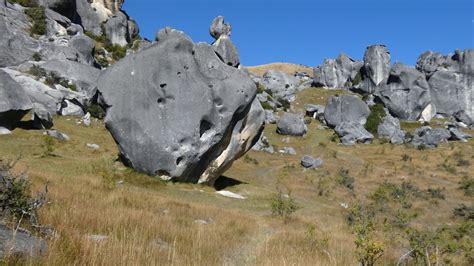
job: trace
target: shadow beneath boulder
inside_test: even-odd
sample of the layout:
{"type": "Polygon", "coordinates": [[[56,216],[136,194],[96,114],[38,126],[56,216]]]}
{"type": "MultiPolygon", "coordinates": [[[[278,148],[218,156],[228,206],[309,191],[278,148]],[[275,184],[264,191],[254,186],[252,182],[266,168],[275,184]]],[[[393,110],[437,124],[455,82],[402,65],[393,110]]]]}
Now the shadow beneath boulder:
{"type": "Polygon", "coordinates": [[[225,189],[229,187],[236,186],[242,184],[248,184],[246,183],[229,177],[223,176],[221,176],[215,181],[214,186],[214,187],[217,191],[225,189]]]}

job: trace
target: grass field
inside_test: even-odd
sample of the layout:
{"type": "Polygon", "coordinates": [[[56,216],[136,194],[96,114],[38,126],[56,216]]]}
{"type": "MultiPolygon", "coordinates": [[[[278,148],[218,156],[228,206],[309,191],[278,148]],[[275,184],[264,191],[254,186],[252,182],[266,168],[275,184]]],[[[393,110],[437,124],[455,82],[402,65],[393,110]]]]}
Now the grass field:
{"type": "MultiPolygon", "coordinates": [[[[26,263],[45,265],[319,265],[356,265],[360,254],[355,242],[357,236],[347,222],[349,211],[355,207],[381,200],[386,201],[376,219],[376,229],[372,237],[383,245],[383,254],[377,264],[396,264],[397,260],[413,246],[406,234],[407,229],[433,230],[442,226],[465,225],[467,220],[453,215],[453,209],[462,204],[472,206],[473,199],[458,187],[463,179],[474,178],[474,142],[452,142],[431,150],[421,150],[405,145],[396,146],[377,140],[372,144],[344,147],[331,140],[333,131],[323,129],[315,119],[308,126],[308,134],[303,137],[288,137],[289,142],[275,132],[275,125],[267,125],[264,133],[276,148],[287,146],[295,148],[298,155],[271,154],[252,151],[236,162],[221,180],[226,189],[240,194],[247,198],[242,200],[226,198],[215,193],[215,188],[190,184],[166,183],[155,178],[133,172],[118,162],[116,145],[101,121],[94,121],[91,127],[78,126],[74,117],[55,117],[55,128],[71,136],[70,142],[54,141],[53,155],[45,153],[46,143],[41,131],[15,130],[12,135],[0,136],[0,159],[20,159],[15,171],[27,171],[36,192],[49,182],[49,203],[40,211],[40,221],[55,228],[55,232],[48,240],[49,248],[44,257],[26,263]],[[273,216],[271,206],[278,191],[289,194],[299,208],[287,219],[273,216]],[[403,207],[398,200],[391,200],[386,183],[400,186],[409,182],[415,189],[411,189],[410,196],[404,196],[403,207]],[[305,170],[299,165],[301,157],[307,154],[324,159],[323,168],[316,170],[305,170]],[[101,147],[97,150],[87,148],[86,143],[95,143],[101,147]],[[105,236],[105,240],[97,240],[98,236],[105,236]]],[[[455,254],[439,254],[432,258],[451,263],[469,265],[472,255],[472,218],[458,243],[470,242],[471,252],[462,251],[455,254]]],[[[342,92],[311,88],[301,93],[292,107],[296,111],[302,111],[305,103],[325,103],[328,96],[342,92]]]]}

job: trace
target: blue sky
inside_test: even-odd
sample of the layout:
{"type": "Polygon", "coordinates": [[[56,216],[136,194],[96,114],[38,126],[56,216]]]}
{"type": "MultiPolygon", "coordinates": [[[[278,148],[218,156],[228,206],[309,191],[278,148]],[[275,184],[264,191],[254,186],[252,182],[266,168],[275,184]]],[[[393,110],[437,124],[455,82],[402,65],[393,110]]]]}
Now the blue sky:
{"type": "Polygon", "coordinates": [[[344,52],[356,59],[362,59],[366,46],[373,44],[386,44],[392,55],[392,62],[399,61],[407,64],[414,65],[418,56],[427,49],[448,54],[455,49],[474,48],[474,0],[300,0],[206,0],[202,1],[180,0],[126,0],[123,9],[138,22],[143,37],[154,39],[155,34],[159,29],[168,26],[184,31],[196,42],[213,42],[212,38],[209,34],[209,26],[213,18],[218,15],[223,15],[233,28],[231,38],[239,50],[242,64],[248,66],[276,62],[298,63],[313,66],[321,64],[325,58],[335,58],[340,52],[344,52]]]}

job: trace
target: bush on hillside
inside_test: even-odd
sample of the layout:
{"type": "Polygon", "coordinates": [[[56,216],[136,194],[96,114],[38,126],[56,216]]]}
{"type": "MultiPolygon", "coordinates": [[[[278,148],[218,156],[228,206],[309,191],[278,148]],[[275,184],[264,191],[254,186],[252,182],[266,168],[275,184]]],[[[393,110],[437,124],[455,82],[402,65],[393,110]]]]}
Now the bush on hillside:
{"type": "Polygon", "coordinates": [[[365,125],[365,129],[374,135],[377,135],[378,127],[383,121],[383,118],[384,120],[386,113],[385,115],[384,105],[379,103],[371,107],[370,108],[371,111],[367,119],[367,121],[365,125]]]}
{"type": "Polygon", "coordinates": [[[32,8],[28,8],[25,10],[25,14],[29,16],[31,21],[33,24],[30,29],[30,33],[32,34],[41,35],[45,35],[47,32],[47,27],[45,11],[44,7],[30,7],[32,8]]]}

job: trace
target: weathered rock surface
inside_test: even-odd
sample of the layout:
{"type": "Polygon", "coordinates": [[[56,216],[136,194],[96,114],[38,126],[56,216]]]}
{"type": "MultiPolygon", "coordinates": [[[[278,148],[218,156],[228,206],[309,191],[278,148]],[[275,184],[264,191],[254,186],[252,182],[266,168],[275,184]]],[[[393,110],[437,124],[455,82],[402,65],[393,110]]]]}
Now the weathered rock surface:
{"type": "Polygon", "coordinates": [[[54,138],[61,141],[69,141],[70,139],[71,138],[67,135],[57,130],[47,130],[44,134],[54,138]]]}
{"type": "Polygon", "coordinates": [[[216,40],[220,38],[222,36],[220,35],[225,35],[230,36],[231,34],[231,25],[226,23],[225,24],[224,18],[223,16],[219,16],[215,18],[214,19],[210,27],[209,31],[212,37],[216,39],[216,40]]]}
{"type": "Polygon", "coordinates": [[[356,122],[346,122],[344,121],[336,126],[335,130],[339,137],[343,145],[353,145],[357,143],[369,144],[373,141],[374,136],[370,133],[360,124],[356,122]]]}
{"type": "Polygon", "coordinates": [[[467,140],[472,138],[472,135],[465,133],[461,130],[458,128],[453,126],[449,126],[448,129],[450,131],[451,135],[451,140],[456,140],[467,141],[467,140]]]}
{"type": "Polygon", "coordinates": [[[214,50],[220,59],[226,64],[230,66],[237,67],[240,65],[240,58],[238,50],[227,35],[221,35],[221,37],[213,44],[214,50]]]}
{"type": "Polygon", "coordinates": [[[36,257],[40,255],[45,253],[47,249],[47,242],[30,234],[20,230],[16,232],[2,224],[0,224],[0,258],[1,258],[8,254],[17,254],[21,256],[30,257],[36,257]]]}
{"type": "Polygon", "coordinates": [[[268,90],[272,92],[273,98],[279,98],[284,99],[290,102],[294,101],[296,98],[295,93],[297,88],[299,84],[299,79],[293,76],[281,71],[270,70],[265,72],[263,76],[262,85],[268,90]]]}
{"type": "Polygon", "coordinates": [[[30,27],[30,23],[28,17],[22,12],[6,7],[0,9],[0,52],[0,67],[15,65],[18,65],[26,61],[31,60],[34,53],[38,51],[39,46],[38,42],[34,39],[24,30],[30,27]]]}
{"type": "Polygon", "coordinates": [[[214,52],[212,46],[203,43],[195,44],[183,33],[167,28],[157,35],[158,42],[147,49],[130,55],[109,68],[100,76],[98,88],[107,107],[106,126],[118,144],[120,153],[127,163],[136,170],[168,180],[175,180],[204,183],[213,183],[232,162],[250,148],[259,138],[264,120],[264,113],[259,103],[254,101],[257,87],[245,72],[223,64],[214,52]]]}
{"type": "Polygon", "coordinates": [[[115,45],[126,46],[130,42],[130,38],[128,23],[128,18],[123,12],[119,11],[114,15],[106,21],[105,26],[106,35],[110,42],[115,45]]]}
{"type": "Polygon", "coordinates": [[[302,157],[301,161],[301,165],[305,168],[318,168],[322,166],[323,162],[320,158],[315,158],[311,156],[307,155],[306,155],[302,157]]]}
{"type": "Polygon", "coordinates": [[[99,69],[86,65],[76,62],[65,60],[51,60],[40,66],[50,72],[56,72],[62,77],[73,82],[76,85],[79,92],[84,92],[88,98],[92,98],[96,91],[96,87],[98,78],[101,72],[99,69]]]}
{"type": "Polygon", "coordinates": [[[299,136],[303,136],[307,131],[307,127],[305,123],[304,122],[303,115],[301,114],[288,113],[284,113],[281,118],[277,123],[277,128],[276,132],[279,134],[284,135],[299,136]]]}
{"type": "Polygon", "coordinates": [[[337,96],[333,96],[329,97],[328,102],[325,108],[324,117],[328,125],[335,127],[344,122],[351,122],[363,125],[365,124],[370,113],[370,111],[366,103],[363,102],[359,97],[352,95],[341,95],[337,96]]]}
{"type": "Polygon", "coordinates": [[[442,128],[432,128],[428,126],[424,126],[415,130],[413,138],[411,144],[417,147],[422,146],[429,148],[437,147],[441,143],[445,143],[451,138],[451,134],[449,130],[442,128]]]}
{"type": "Polygon", "coordinates": [[[388,113],[387,113],[383,121],[378,127],[377,133],[378,137],[385,138],[389,139],[392,144],[403,144],[406,134],[400,127],[400,123],[399,119],[395,118],[388,113]]]}
{"type": "Polygon", "coordinates": [[[9,130],[13,129],[16,125],[23,117],[29,111],[33,108],[33,106],[28,96],[23,87],[10,77],[7,73],[0,69],[0,127],[5,128],[9,130]]]}
{"type": "Polygon", "coordinates": [[[419,119],[422,112],[431,102],[429,86],[425,78],[424,74],[409,66],[398,63],[396,63],[390,71],[390,75],[386,84],[382,85],[380,89],[377,93],[379,97],[392,114],[401,119],[408,120],[415,120],[419,119]]]}
{"type": "Polygon", "coordinates": [[[344,54],[340,54],[335,61],[330,59],[325,60],[324,64],[318,67],[314,68],[314,79],[313,84],[316,86],[321,86],[327,88],[350,88],[356,76],[359,72],[364,63],[358,62],[344,54]]]}
{"type": "Polygon", "coordinates": [[[71,38],[72,39],[68,42],[68,46],[78,51],[80,56],[79,55],[78,62],[81,62],[80,63],[92,66],[94,65],[94,56],[93,56],[95,48],[95,44],[94,40],[93,40],[87,36],[83,35],[78,35],[71,38]]]}
{"type": "Polygon", "coordinates": [[[391,57],[389,52],[384,45],[374,45],[368,47],[364,55],[363,79],[362,82],[363,82],[359,88],[364,91],[370,93],[374,93],[381,84],[388,78],[390,70],[390,61],[391,57]]]}

